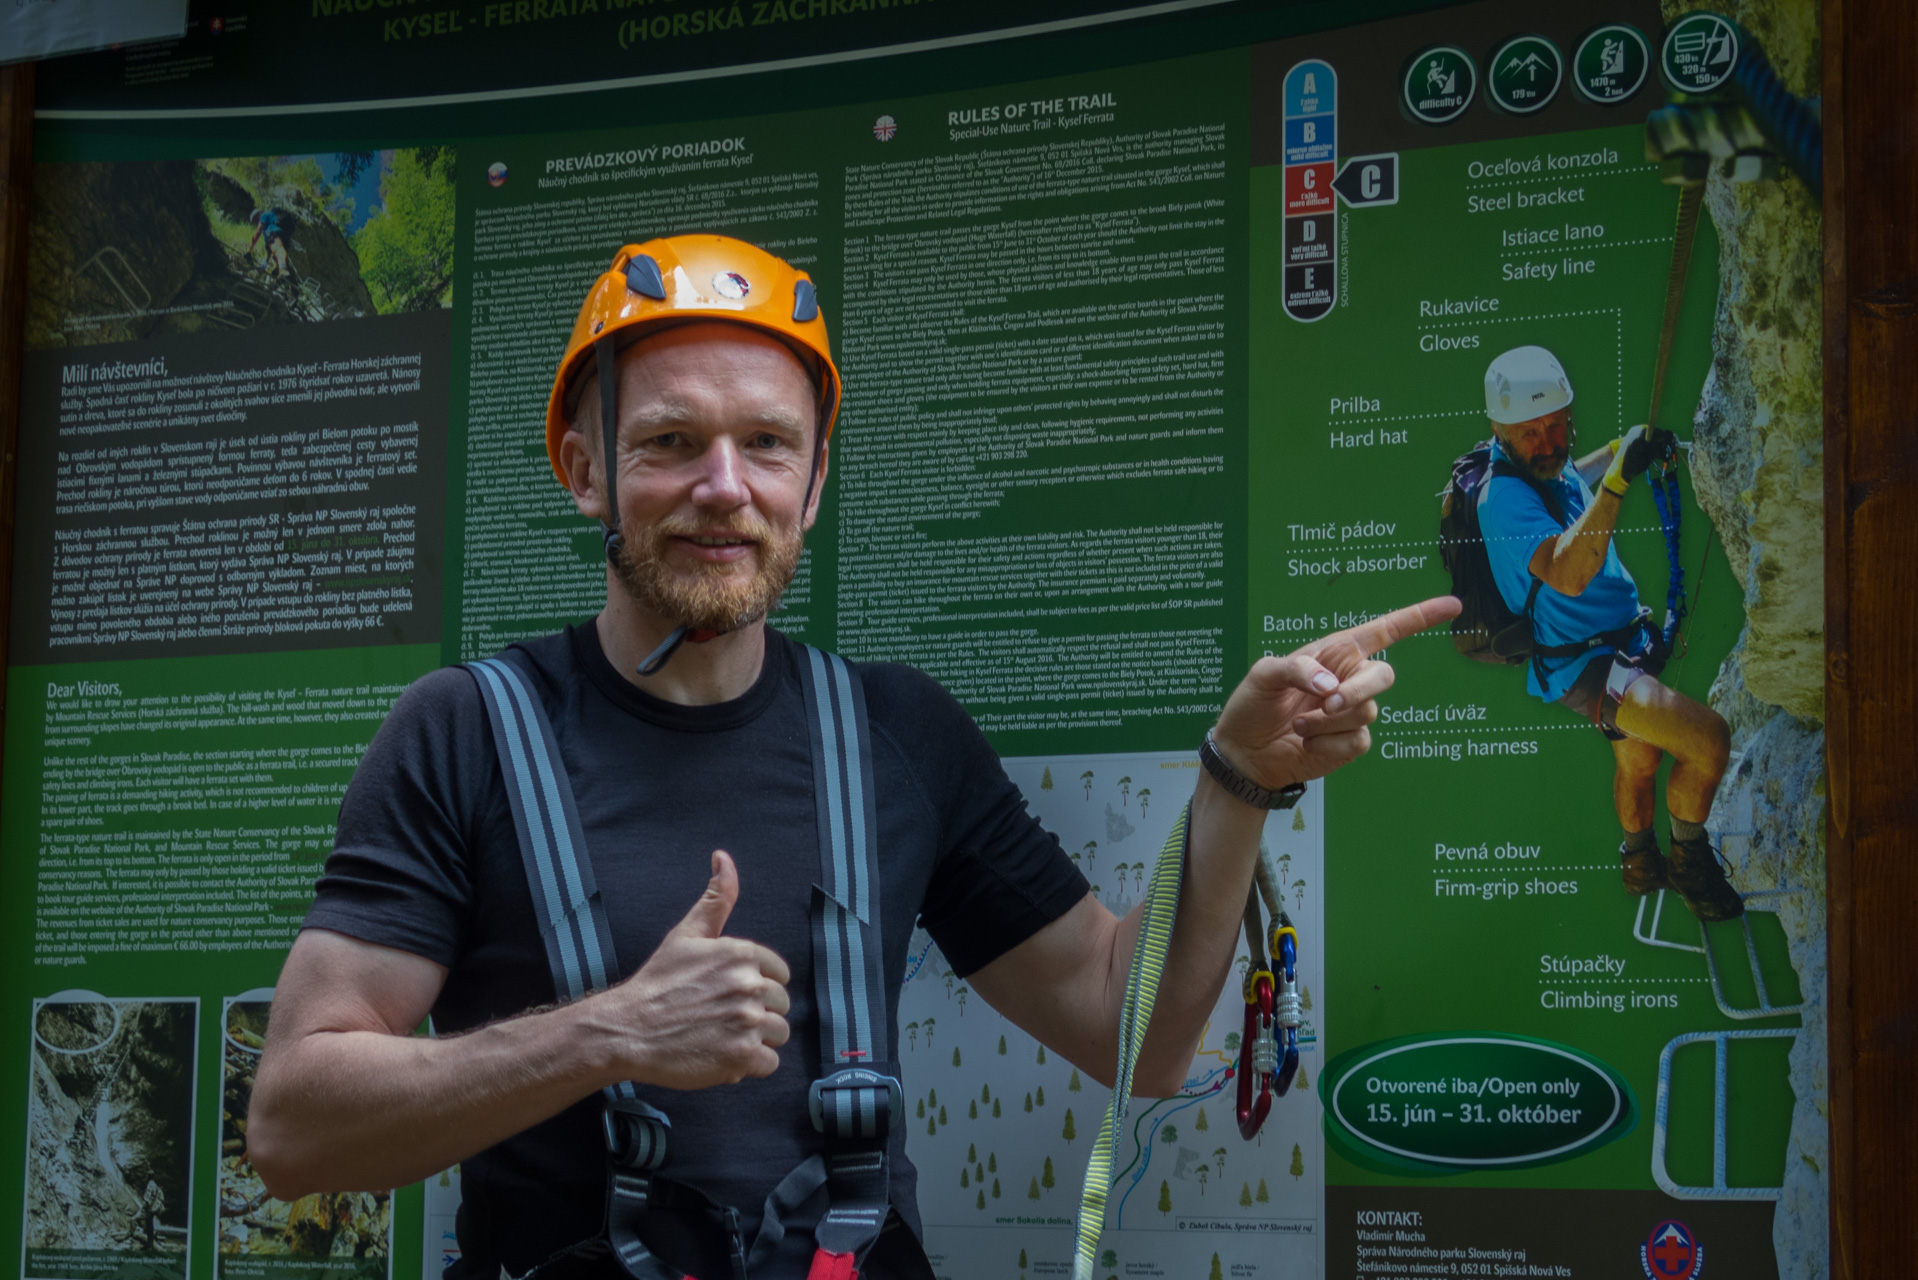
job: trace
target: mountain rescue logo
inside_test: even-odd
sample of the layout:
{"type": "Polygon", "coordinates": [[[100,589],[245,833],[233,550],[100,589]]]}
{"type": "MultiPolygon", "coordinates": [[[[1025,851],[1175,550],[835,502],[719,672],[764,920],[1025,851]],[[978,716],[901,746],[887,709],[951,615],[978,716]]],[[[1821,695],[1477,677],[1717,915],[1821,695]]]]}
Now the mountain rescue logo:
{"type": "Polygon", "coordinates": [[[1639,1251],[1641,1266],[1648,1280],[1693,1280],[1701,1274],[1704,1261],[1704,1250],[1684,1223],[1674,1220],[1665,1220],[1656,1225],[1639,1251]]]}
{"type": "Polygon", "coordinates": [[[880,142],[889,142],[896,135],[899,126],[892,115],[886,114],[879,117],[872,127],[873,136],[880,142]]]}

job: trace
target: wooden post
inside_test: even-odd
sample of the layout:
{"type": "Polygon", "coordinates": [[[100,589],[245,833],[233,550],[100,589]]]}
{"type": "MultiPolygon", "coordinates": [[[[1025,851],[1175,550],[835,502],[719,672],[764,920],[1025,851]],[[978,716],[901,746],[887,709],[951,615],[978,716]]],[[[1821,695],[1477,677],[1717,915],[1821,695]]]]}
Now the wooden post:
{"type": "Polygon", "coordinates": [[[0,68],[0,744],[4,743],[5,711],[5,678],[11,611],[17,449],[27,295],[27,254],[31,191],[34,63],[17,63],[0,68]]]}
{"type": "Polygon", "coordinates": [[[1911,928],[1918,901],[1918,541],[1918,9],[1908,3],[1823,0],[1826,267],[1824,305],[1829,957],[1832,1274],[1842,1280],[1884,1280],[1911,1275],[1918,1247],[1918,950],[1911,928]]]}

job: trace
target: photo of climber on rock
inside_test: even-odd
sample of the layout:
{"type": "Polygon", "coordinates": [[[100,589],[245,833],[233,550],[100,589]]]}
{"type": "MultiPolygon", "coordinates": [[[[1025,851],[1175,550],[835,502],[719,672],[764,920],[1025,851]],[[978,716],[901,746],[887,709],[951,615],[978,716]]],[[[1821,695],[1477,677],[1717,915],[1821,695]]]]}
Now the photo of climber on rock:
{"type": "Polygon", "coordinates": [[[381,151],[48,164],[37,172],[32,204],[32,233],[46,250],[36,261],[35,290],[26,323],[31,348],[134,341],[161,336],[249,331],[286,324],[322,323],[450,309],[454,282],[456,150],[447,145],[381,151]]]}
{"type": "Polygon", "coordinates": [[[289,258],[290,238],[287,224],[291,217],[282,210],[274,208],[260,209],[255,208],[249,219],[255,229],[246,249],[246,256],[250,259],[255,245],[264,239],[263,247],[266,267],[274,277],[292,279],[297,285],[297,277],[289,258]]]}
{"type": "Polygon", "coordinates": [[[1655,464],[1668,462],[1678,446],[1672,434],[1640,425],[1582,457],[1575,457],[1574,387],[1558,359],[1543,347],[1528,344],[1500,353],[1486,371],[1483,392],[1493,437],[1457,460],[1441,517],[1441,542],[1465,611],[1454,627],[1455,644],[1471,658],[1526,666],[1528,691],[1588,719],[1610,740],[1615,757],[1614,804],[1624,835],[1621,851],[1623,885],[1634,896],[1668,888],[1678,893],[1698,920],[1710,922],[1737,918],[1745,909],[1703,828],[1728,762],[1730,731],[1719,714],[1659,680],[1670,640],[1653,625],[1630,573],[1619,558],[1613,536],[1632,485],[1655,464]],[[1660,852],[1655,825],[1656,775],[1666,755],[1673,760],[1664,795],[1671,828],[1671,857],[1660,852]]]}

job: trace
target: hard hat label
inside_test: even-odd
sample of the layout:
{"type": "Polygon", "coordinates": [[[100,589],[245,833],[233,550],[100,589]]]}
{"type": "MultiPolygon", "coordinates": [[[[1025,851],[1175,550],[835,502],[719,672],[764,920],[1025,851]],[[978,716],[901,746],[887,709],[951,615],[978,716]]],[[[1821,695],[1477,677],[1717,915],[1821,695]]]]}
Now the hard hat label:
{"type": "Polygon", "coordinates": [[[713,288],[720,296],[733,300],[742,300],[750,293],[750,284],[745,277],[735,272],[724,271],[715,273],[712,279],[713,288]]]}

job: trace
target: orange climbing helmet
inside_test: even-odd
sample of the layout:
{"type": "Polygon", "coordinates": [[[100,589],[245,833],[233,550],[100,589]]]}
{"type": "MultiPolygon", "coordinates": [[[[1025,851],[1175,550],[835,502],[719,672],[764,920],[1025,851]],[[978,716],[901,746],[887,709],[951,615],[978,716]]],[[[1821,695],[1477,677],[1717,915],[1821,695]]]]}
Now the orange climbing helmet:
{"type": "Polygon", "coordinates": [[[560,465],[559,444],[569,427],[570,410],[588,374],[645,331],[705,318],[750,325],[783,341],[811,367],[820,395],[818,451],[829,437],[838,412],[842,388],[813,283],[807,273],[749,243],[719,235],[680,235],[623,247],[590,290],[578,316],[550,392],[546,416],[546,447],[555,475],[566,484],[560,465]]]}

